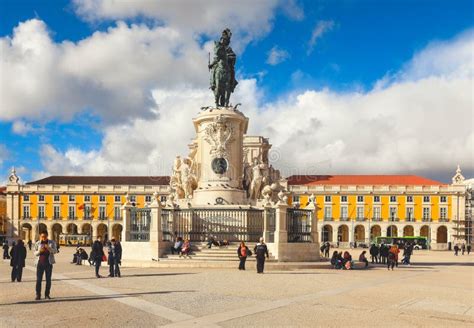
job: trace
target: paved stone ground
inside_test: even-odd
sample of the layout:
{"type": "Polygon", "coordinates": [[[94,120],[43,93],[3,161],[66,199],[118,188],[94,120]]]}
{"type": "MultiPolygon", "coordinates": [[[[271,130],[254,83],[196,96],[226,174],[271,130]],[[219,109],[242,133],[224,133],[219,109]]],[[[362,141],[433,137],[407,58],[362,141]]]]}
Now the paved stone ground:
{"type": "MultiPolygon", "coordinates": [[[[29,254],[22,283],[11,283],[9,262],[0,261],[0,327],[48,326],[83,327],[103,325],[122,327],[176,326],[187,327],[238,327],[259,326],[274,327],[303,326],[342,327],[346,326],[365,327],[474,327],[474,254],[455,257],[452,253],[417,251],[412,258],[414,265],[402,266],[392,272],[381,266],[372,267],[368,270],[346,271],[323,269],[277,272],[269,272],[259,276],[251,266],[247,271],[212,269],[191,269],[123,268],[123,278],[95,279],[92,267],[71,265],[72,248],[62,248],[53,271],[52,300],[34,301],[35,278],[32,254],[29,254]]],[[[102,274],[106,275],[107,267],[102,267],[102,274]]],[[[358,258],[359,249],[352,254],[358,258]]]]}

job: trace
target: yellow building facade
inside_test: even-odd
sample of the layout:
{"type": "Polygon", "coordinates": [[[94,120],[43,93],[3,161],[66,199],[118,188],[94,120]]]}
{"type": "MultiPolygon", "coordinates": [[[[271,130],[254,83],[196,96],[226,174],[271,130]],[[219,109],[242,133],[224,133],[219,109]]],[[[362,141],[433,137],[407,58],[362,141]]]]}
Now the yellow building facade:
{"type": "Polygon", "coordinates": [[[146,207],[151,201],[153,194],[158,194],[164,202],[169,192],[169,177],[83,177],[79,176],[71,177],[51,177],[25,184],[20,184],[14,172],[10,175],[6,193],[6,207],[9,224],[6,229],[5,235],[9,238],[21,238],[25,240],[38,240],[40,231],[47,231],[52,239],[59,240],[61,235],[88,235],[92,240],[99,236],[108,239],[112,238],[120,239],[123,226],[123,204],[127,201],[135,207],[140,208],[146,207]]]}
{"type": "Polygon", "coordinates": [[[291,193],[288,202],[290,206],[303,208],[310,203],[310,197],[314,197],[317,208],[318,227],[321,241],[347,246],[354,243],[369,243],[377,237],[410,237],[421,236],[426,237],[432,248],[446,249],[449,242],[457,242],[456,224],[464,220],[465,198],[465,190],[463,186],[450,185],[416,176],[368,176],[360,175],[355,176],[293,176],[288,179],[288,188],[291,193]]]}

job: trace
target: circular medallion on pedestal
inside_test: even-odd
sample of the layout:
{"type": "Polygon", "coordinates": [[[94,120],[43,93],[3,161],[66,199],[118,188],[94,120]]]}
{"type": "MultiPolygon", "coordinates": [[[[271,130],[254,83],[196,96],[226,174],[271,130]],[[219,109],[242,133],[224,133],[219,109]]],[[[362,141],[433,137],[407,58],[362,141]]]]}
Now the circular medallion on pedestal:
{"type": "Polygon", "coordinates": [[[226,159],[224,158],[214,158],[212,161],[211,166],[213,171],[217,174],[223,174],[226,172],[228,168],[228,164],[226,159]]]}

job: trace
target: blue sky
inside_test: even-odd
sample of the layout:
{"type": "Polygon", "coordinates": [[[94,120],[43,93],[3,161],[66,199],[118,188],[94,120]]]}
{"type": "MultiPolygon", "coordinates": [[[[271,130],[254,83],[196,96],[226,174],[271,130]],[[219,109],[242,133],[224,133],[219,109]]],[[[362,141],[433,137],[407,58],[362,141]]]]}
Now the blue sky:
{"type": "MultiPolygon", "coordinates": [[[[250,21],[243,16],[252,11],[252,4],[230,16],[245,23],[235,24],[234,42],[239,43],[239,37],[248,36],[245,42],[236,46],[239,52],[237,70],[242,81],[238,97],[255,98],[255,115],[276,110],[282,113],[286,111],[278,103],[288,103],[297,96],[324,90],[338,98],[359,94],[367,96],[372,94],[375,86],[386,77],[392,86],[402,82],[397,78],[415,63],[414,58],[434,44],[445,43],[448,48],[459,36],[468,33],[468,43],[472,34],[474,8],[472,1],[355,1],[293,1],[268,4],[262,11],[261,22],[250,21]],[[272,49],[276,51],[273,62],[268,58],[272,49]],[[246,30],[245,24],[252,27],[246,30]]],[[[114,133],[121,129],[129,131],[139,123],[135,119],[158,120],[140,110],[135,114],[131,105],[129,117],[122,113],[113,114],[113,105],[101,105],[122,92],[107,87],[105,93],[95,92],[90,82],[80,95],[63,94],[25,104],[22,110],[0,116],[0,172],[6,172],[12,166],[20,167],[22,178],[29,180],[50,174],[121,174],[119,156],[112,156],[114,133]],[[70,97],[78,108],[64,109],[70,97]],[[100,157],[96,165],[89,165],[96,160],[95,156],[100,157]],[[102,98],[87,103],[89,98],[102,98]],[[86,158],[85,163],[76,157],[86,158]]],[[[183,26],[179,11],[170,13],[164,19],[159,11],[131,12],[104,12],[100,15],[90,11],[78,1],[42,1],[2,0],[0,4],[0,37],[8,44],[15,38],[13,31],[19,24],[35,19],[40,22],[24,33],[32,33],[44,23],[52,46],[67,50],[70,42],[78,53],[82,42],[89,40],[99,31],[107,38],[117,26],[117,21],[125,21],[126,32],[135,33],[131,24],[144,25],[146,34],[158,27],[167,27],[184,35],[189,32],[189,43],[194,39],[201,52],[205,54],[205,41],[214,39],[224,26],[212,26],[200,29],[195,25],[183,26]]],[[[468,156],[459,154],[459,159],[442,166],[404,164],[395,168],[388,164],[373,172],[371,166],[363,164],[355,168],[338,164],[321,168],[321,174],[337,168],[339,173],[414,173],[447,181],[457,162],[464,163],[468,173],[472,175],[472,163],[468,156]]],[[[191,88],[205,90],[201,76],[195,78],[190,74],[180,83],[178,75],[175,82],[166,85],[166,79],[138,77],[132,82],[138,91],[151,94],[153,90],[177,91],[191,79],[191,88]]],[[[126,174],[143,174],[149,173],[152,159],[148,154],[155,153],[166,164],[172,160],[168,154],[183,152],[189,135],[184,134],[181,143],[165,151],[159,141],[153,148],[145,146],[143,155],[149,162],[148,166],[128,166],[126,174]]],[[[91,70],[79,68],[70,87],[81,87],[85,80],[98,81],[101,77],[100,63],[91,70]]],[[[22,99],[7,99],[10,90],[5,86],[18,77],[3,74],[0,106],[5,112],[11,103],[22,99]]],[[[330,141],[319,144],[308,156],[320,157],[323,152],[334,163],[338,158],[326,150],[334,145],[330,141]]],[[[465,144],[457,152],[473,152],[466,147],[472,141],[468,130],[458,143],[465,144]]],[[[41,86],[49,83],[37,78],[45,72],[29,74],[27,70],[25,77],[41,86]]],[[[277,148],[291,147],[293,142],[287,140],[275,143],[277,148]]],[[[0,54],[6,72],[11,62],[5,53],[0,54]]],[[[67,79],[50,82],[65,85],[71,81],[69,74],[67,79]]],[[[467,107],[461,114],[472,117],[472,101],[471,108],[467,107]]],[[[427,150],[431,159],[435,162],[437,150],[427,150]]],[[[271,131],[264,126],[254,129],[259,132],[271,131]]],[[[88,49],[90,58],[96,60],[93,49],[88,49]]],[[[100,4],[101,0],[87,0],[86,3],[100,4]]],[[[466,78],[472,83],[472,70],[466,78]]],[[[190,60],[197,62],[205,58],[198,57],[190,60]]],[[[14,54],[14,45],[9,44],[9,48],[14,54]]],[[[189,129],[188,124],[183,122],[183,129],[189,129]]],[[[37,90],[31,90],[33,94],[43,94],[37,90]]],[[[134,63],[124,57],[122,62],[134,63]]],[[[103,51],[97,43],[97,53],[103,51]]],[[[338,136],[323,136],[329,140],[338,136]]],[[[352,128],[345,126],[335,126],[342,129],[352,128]]],[[[56,75],[52,64],[51,75],[56,75]]],[[[315,112],[320,101],[315,101],[315,112]]],[[[85,67],[89,58],[83,58],[85,67]]],[[[64,60],[60,53],[57,60],[64,60]]],[[[168,136],[157,135],[164,140],[168,136]]],[[[27,66],[26,70],[38,67],[27,66]]]]}

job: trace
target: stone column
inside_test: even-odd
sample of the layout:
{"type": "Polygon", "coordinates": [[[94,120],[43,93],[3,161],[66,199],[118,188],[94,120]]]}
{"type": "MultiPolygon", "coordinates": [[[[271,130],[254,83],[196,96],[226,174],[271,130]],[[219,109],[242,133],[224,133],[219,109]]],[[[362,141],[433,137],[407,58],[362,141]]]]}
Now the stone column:
{"type": "Polygon", "coordinates": [[[32,224],[31,237],[32,242],[36,242],[39,238],[38,233],[38,226],[37,224],[35,225],[32,224]]]}
{"type": "Polygon", "coordinates": [[[157,260],[159,259],[159,245],[161,241],[162,243],[163,238],[163,234],[161,224],[161,214],[162,206],[157,196],[156,196],[152,202],[149,207],[151,212],[150,233],[149,245],[151,248],[151,253],[152,259],[157,260]]]}
{"type": "Polygon", "coordinates": [[[270,217],[269,211],[271,208],[271,206],[270,205],[266,205],[264,208],[264,218],[263,216],[264,222],[263,235],[265,242],[268,242],[270,240],[269,221],[269,215],[270,217]]]}
{"type": "Polygon", "coordinates": [[[128,241],[130,241],[130,210],[132,207],[130,203],[126,202],[121,208],[122,212],[123,223],[122,232],[122,240],[123,242],[128,241]]]}
{"type": "Polygon", "coordinates": [[[287,210],[288,206],[287,204],[282,202],[278,202],[276,206],[275,229],[274,240],[275,244],[283,244],[288,242],[287,221],[287,210]]]}
{"type": "Polygon", "coordinates": [[[47,237],[52,239],[53,237],[52,224],[46,224],[47,228],[48,235],[49,236],[47,237]]]}
{"type": "Polygon", "coordinates": [[[305,208],[312,211],[311,216],[311,237],[312,243],[315,243],[319,245],[319,241],[318,228],[317,223],[318,225],[317,216],[317,209],[318,209],[315,203],[315,196],[311,194],[310,198],[309,196],[310,204],[305,208]]]}
{"type": "Polygon", "coordinates": [[[97,239],[98,235],[98,225],[97,223],[93,223],[91,224],[92,230],[92,240],[95,241],[97,239]]]}
{"type": "Polygon", "coordinates": [[[387,231],[388,225],[386,225],[380,224],[381,230],[381,237],[387,237],[387,231]]]}

